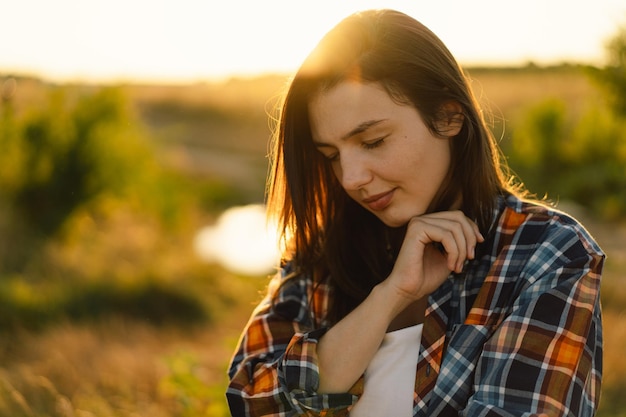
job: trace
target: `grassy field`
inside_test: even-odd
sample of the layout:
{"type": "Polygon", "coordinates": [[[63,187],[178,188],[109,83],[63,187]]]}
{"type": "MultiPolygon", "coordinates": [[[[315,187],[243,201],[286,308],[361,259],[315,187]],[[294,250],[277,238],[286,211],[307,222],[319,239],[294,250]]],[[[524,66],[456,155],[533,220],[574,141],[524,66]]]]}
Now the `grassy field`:
{"type": "MultiPolygon", "coordinates": [[[[114,269],[124,276],[142,275],[138,267],[149,264],[160,280],[198,296],[209,308],[209,319],[155,320],[155,315],[112,313],[86,319],[61,318],[36,329],[20,328],[0,329],[0,416],[101,417],[229,416],[224,399],[227,363],[244,324],[265,285],[265,277],[244,277],[202,262],[194,256],[192,246],[194,231],[216,217],[217,213],[197,213],[176,236],[167,236],[167,231],[152,227],[146,219],[120,215],[113,216],[104,227],[87,218],[76,220],[82,229],[73,242],[45,248],[61,262],[77,271],[86,261],[92,271],[84,279],[106,275],[107,269],[114,269]]],[[[159,161],[170,169],[202,181],[221,181],[231,193],[228,202],[239,204],[263,201],[267,146],[278,96],[288,79],[282,75],[268,77],[182,86],[127,85],[122,87],[154,142],[159,161]]],[[[495,113],[494,126],[505,147],[511,129],[520,121],[528,108],[550,97],[565,100],[576,115],[596,103],[600,95],[584,75],[574,70],[543,71],[539,69],[481,70],[470,70],[477,96],[495,113]]],[[[626,341],[626,289],[622,283],[626,262],[626,224],[602,220],[582,208],[563,202],[561,206],[582,220],[608,254],[602,292],[605,332],[605,365],[603,397],[599,417],[626,416],[626,361],[622,360],[626,341]]],[[[43,99],[43,84],[37,80],[21,80],[15,110],[26,113],[29,105],[43,99]]],[[[45,289],[34,291],[27,278],[2,283],[17,299],[51,299],[45,289]]],[[[178,315],[174,307],[163,314],[178,315]]]]}

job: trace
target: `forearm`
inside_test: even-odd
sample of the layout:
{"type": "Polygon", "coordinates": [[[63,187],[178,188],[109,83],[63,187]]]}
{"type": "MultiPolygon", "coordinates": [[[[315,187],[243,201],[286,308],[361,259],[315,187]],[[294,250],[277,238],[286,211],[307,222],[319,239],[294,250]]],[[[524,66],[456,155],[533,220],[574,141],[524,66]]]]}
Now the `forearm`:
{"type": "Polygon", "coordinates": [[[447,211],[414,217],[409,222],[402,246],[390,276],[374,288],[368,297],[354,310],[328,331],[319,341],[317,349],[320,382],[318,392],[347,392],[365,371],[372,358],[377,351],[392,320],[412,303],[416,302],[436,290],[452,271],[460,272],[466,259],[474,259],[474,250],[477,243],[484,241],[477,225],[459,211],[447,211]],[[433,243],[440,243],[443,250],[439,250],[433,243]]]}
{"type": "Polygon", "coordinates": [[[320,340],[317,348],[320,384],[318,393],[332,393],[347,392],[365,371],[367,367],[380,345],[391,321],[411,302],[395,293],[384,285],[380,284],[374,288],[370,294],[359,306],[330,329],[320,340]]]}

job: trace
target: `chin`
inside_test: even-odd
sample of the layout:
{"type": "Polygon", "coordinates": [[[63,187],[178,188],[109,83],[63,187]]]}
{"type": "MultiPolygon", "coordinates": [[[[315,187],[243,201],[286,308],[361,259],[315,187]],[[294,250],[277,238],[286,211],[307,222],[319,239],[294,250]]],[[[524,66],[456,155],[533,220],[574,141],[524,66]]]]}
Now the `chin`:
{"type": "Polygon", "coordinates": [[[387,226],[393,228],[398,228],[406,226],[412,218],[425,214],[422,212],[412,212],[406,213],[395,213],[389,212],[377,213],[373,213],[387,226]]]}
{"type": "Polygon", "coordinates": [[[401,218],[396,217],[381,215],[376,216],[387,226],[391,228],[399,228],[405,226],[409,221],[411,217],[406,218],[400,217],[401,218]]]}

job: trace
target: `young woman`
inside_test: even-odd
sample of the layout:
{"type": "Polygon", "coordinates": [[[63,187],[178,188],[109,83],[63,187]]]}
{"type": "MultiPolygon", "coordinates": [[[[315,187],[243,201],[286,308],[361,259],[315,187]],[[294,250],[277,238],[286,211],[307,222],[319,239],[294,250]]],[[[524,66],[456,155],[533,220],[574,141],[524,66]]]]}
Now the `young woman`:
{"type": "Polygon", "coordinates": [[[361,11],[345,19],[326,35],[296,73],[284,101],[273,154],[273,172],[269,189],[269,207],[278,217],[289,245],[279,274],[271,282],[267,297],[256,309],[244,331],[230,368],[227,396],[233,416],[522,416],[592,416],[598,405],[601,378],[602,334],[599,295],[603,253],[583,227],[565,214],[524,199],[522,190],[513,185],[499,160],[499,152],[460,67],[442,42],[422,24],[394,10],[361,11]]]}

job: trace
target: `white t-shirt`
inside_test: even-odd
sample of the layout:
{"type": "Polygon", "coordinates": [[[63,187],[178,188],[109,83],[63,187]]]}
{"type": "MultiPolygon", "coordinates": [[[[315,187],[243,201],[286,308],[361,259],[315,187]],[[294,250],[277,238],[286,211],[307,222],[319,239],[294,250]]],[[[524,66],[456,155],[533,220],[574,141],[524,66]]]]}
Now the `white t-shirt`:
{"type": "Polygon", "coordinates": [[[416,370],[423,324],[414,326],[390,332],[386,334],[380,347],[367,368],[364,377],[364,393],[350,412],[350,417],[413,417],[413,401],[416,370]]]}

